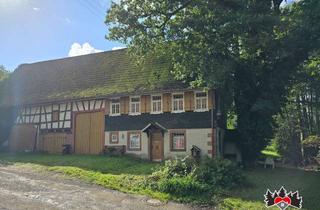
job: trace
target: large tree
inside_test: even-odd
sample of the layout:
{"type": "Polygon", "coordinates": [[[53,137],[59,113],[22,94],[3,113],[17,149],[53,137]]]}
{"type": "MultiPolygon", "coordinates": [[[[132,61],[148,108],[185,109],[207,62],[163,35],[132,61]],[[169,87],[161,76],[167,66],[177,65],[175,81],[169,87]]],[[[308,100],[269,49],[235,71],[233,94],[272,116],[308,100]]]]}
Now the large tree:
{"type": "Polygon", "coordinates": [[[5,84],[10,75],[8,69],[7,71],[3,65],[0,65],[0,151],[1,149],[2,142],[8,139],[11,128],[13,124],[14,118],[14,109],[10,107],[3,107],[1,106],[2,102],[2,97],[6,90],[5,88],[5,84]]]}
{"type": "Polygon", "coordinates": [[[301,1],[288,9],[280,9],[281,0],[262,1],[258,0],[233,0],[229,1],[217,0],[180,0],[174,1],[166,0],[162,1],[154,0],[121,0],[120,3],[113,3],[107,15],[106,22],[109,26],[108,39],[120,41],[129,46],[130,53],[142,62],[148,53],[162,57],[166,57],[172,64],[171,71],[177,79],[189,82],[191,86],[214,88],[218,90],[227,104],[234,103],[238,121],[237,127],[246,160],[254,159],[272,136],[272,116],[279,111],[281,106],[285,99],[287,86],[298,65],[309,56],[309,52],[319,46],[319,24],[315,21],[320,19],[320,4],[318,0],[301,1]]]}
{"type": "Polygon", "coordinates": [[[293,79],[294,82],[289,89],[288,99],[286,105],[282,108],[281,113],[276,116],[275,140],[279,151],[287,161],[296,164],[300,164],[302,159],[301,142],[311,135],[320,136],[320,54],[316,52],[306,61],[302,64],[297,73],[293,79]]]}
{"type": "Polygon", "coordinates": [[[5,79],[6,78],[7,78],[9,73],[8,72],[3,65],[0,65],[0,81],[5,79]]]}

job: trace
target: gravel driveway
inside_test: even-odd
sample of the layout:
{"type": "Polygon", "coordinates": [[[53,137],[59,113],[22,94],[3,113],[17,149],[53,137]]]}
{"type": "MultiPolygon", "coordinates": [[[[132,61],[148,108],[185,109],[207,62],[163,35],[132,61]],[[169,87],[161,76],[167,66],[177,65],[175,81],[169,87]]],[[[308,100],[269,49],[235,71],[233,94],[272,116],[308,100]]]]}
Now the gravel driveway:
{"type": "Polygon", "coordinates": [[[34,170],[29,166],[5,165],[0,165],[0,210],[5,209],[42,209],[104,209],[124,209],[128,210],[133,209],[140,210],[165,209],[169,210],[192,209],[200,209],[198,208],[172,202],[166,203],[162,203],[156,200],[150,199],[145,196],[131,195],[112,190],[109,190],[96,185],[85,183],[75,179],[67,178],[60,174],[43,171],[34,170]]]}

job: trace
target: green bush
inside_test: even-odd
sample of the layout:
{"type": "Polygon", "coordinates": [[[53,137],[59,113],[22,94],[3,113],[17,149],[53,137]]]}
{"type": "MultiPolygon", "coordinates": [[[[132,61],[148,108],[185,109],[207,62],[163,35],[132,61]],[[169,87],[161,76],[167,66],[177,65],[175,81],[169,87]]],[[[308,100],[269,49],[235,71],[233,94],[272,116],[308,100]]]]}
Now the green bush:
{"type": "Polygon", "coordinates": [[[169,179],[173,177],[182,176],[187,176],[193,173],[197,166],[195,161],[194,159],[187,156],[188,157],[186,157],[182,159],[174,159],[165,161],[165,165],[162,166],[155,170],[149,178],[151,180],[157,181],[161,179],[169,179]]]}
{"type": "Polygon", "coordinates": [[[233,162],[229,160],[213,159],[205,158],[195,172],[197,179],[200,181],[216,188],[230,189],[244,182],[244,177],[239,167],[233,162]]]}
{"type": "Polygon", "coordinates": [[[161,180],[158,184],[158,189],[160,192],[164,192],[169,193],[174,195],[187,196],[194,194],[201,194],[207,191],[207,185],[201,183],[195,179],[192,175],[187,175],[189,176],[179,177],[174,177],[170,179],[165,179],[161,180]]]}
{"type": "Polygon", "coordinates": [[[212,159],[206,158],[197,163],[193,158],[186,157],[186,158],[180,160],[178,159],[166,161],[164,166],[161,167],[148,177],[145,183],[149,187],[154,190],[171,194],[177,196],[184,196],[188,195],[197,196],[205,194],[208,195],[213,195],[218,190],[230,189],[241,183],[244,179],[240,169],[236,165],[236,164],[228,160],[212,159]]]}

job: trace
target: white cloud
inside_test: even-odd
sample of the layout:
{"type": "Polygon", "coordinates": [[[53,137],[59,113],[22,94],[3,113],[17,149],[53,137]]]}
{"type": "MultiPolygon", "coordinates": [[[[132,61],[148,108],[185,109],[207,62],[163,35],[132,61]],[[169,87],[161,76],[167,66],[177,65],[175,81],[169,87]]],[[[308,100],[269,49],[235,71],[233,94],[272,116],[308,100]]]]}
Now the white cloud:
{"type": "Polygon", "coordinates": [[[72,21],[67,17],[64,18],[64,19],[66,23],[70,24],[72,21]]]}
{"type": "Polygon", "coordinates": [[[72,44],[68,54],[69,58],[70,57],[76,56],[89,54],[93,53],[102,52],[102,50],[95,49],[94,47],[93,47],[87,42],[83,44],[82,45],[76,42],[72,44]]]}
{"type": "Polygon", "coordinates": [[[118,47],[113,47],[112,50],[117,50],[125,48],[126,47],[116,46],[118,47]]]}
{"type": "Polygon", "coordinates": [[[36,7],[33,7],[32,9],[37,12],[40,11],[40,8],[36,7]]]}

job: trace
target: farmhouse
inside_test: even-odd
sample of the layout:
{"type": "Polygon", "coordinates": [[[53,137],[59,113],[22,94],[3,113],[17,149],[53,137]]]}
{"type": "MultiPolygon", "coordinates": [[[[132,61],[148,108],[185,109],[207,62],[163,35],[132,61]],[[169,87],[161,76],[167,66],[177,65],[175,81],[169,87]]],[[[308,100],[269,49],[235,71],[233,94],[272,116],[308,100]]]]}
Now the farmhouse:
{"type": "Polygon", "coordinates": [[[143,67],[139,67],[133,63],[125,49],[93,54],[21,65],[17,68],[8,81],[5,99],[0,102],[0,106],[13,107],[17,110],[16,120],[10,136],[9,147],[11,151],[43,151],[51,153],[61,153],[63,145],[70,145],[74,154],[99,154],[111,148],[124,148],[125,153],[132,154],[152,160],[157,161],[176,156],[183,156],[191,153],[191,149],[199,148],[202,156],[214,157],[221,155],[223,129],[217,126],[217,115],[219,107],[219,95],[214,90],[204,91],[200,89],[192,89],[182,82],[174,80],[163,70],[169,66],[163,61],[150,59],[143,67]]]}

